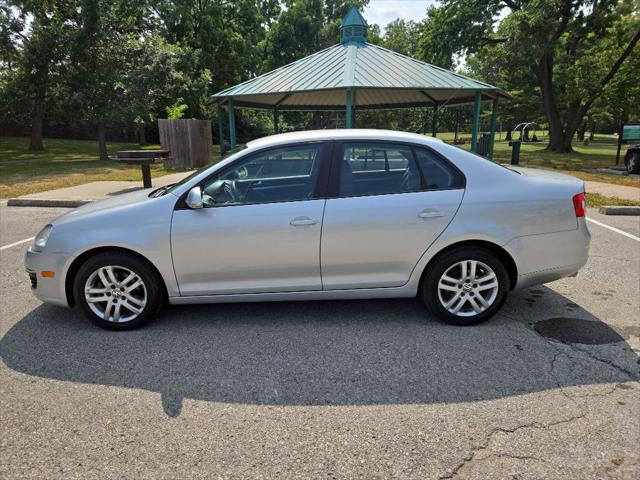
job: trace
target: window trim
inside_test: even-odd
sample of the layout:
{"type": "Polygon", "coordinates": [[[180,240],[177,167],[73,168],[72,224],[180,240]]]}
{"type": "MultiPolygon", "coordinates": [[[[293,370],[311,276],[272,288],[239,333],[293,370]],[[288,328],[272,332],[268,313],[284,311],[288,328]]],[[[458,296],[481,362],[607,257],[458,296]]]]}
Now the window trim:
{"type": "Polygon", "coordinates": [[[207,208],[218,208],[237,207],[253,205],[275,204],[288,203],[325,199],[330,178],[331,162],[333,146],[333,142],[324,140],[322,141],[305,141],[267,147],[255,151],[249,152],[235,160],[230,164],[212,173],[183,193],[174,206],[174,210],[193,210],[186,205],[186,197],[191,189],[199,186],[202,189],[206,183],[215,177],[222,175],[236,168],[239,163],[247,161],[257,156],[265,155],[272,151],[281,150],[285,148],[312,146],[316,145],[320,147],[319,164],[319,168],[313,192],[310,198],[301,200],[293,200],[244,203],[224,205],[225,204],[216,205],[207,208]]]}
{"type": "Polygon", "coordinates": [[[329,184],[327,191],[327,199],[352,198],[387,195],[397,195],[424,192],[466,189],[466,178],[461,170],[445,157],[430,146],[408,142],[398,141],[367,139],[355,140],[334,141],[334,143],[329,184]],[[421,182],[421,189],[409,192],[373,193],[358,195],[340,195],[340,180],[341,170],[340,165],[344,156],[344,147],[349,144],[375,144],[379,145],[384,144],[406,147],[410,150],[414,161],[417,166],[421,182]],[[427,188],[424,172],[417,157],[416,149],[423,149],[434,155],[447,166],[459,174],[462,181],[460,186],[441,188],[427,188]]]}

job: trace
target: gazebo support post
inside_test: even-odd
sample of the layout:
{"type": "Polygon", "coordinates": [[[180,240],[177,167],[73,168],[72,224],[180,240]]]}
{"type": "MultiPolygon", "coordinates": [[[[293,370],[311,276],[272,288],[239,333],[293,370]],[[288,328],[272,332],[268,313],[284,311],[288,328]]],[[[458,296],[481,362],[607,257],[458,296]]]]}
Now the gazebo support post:
{"type": "Polygon", "coordinates": [[[498,96],[492,101],[492,110],[490,128],[490,140],[488,150],[488,158],[492,160],[493,158],[494,147],[496,128],[496,122],[498,103],[498,96]]]}
{"type": "Polygon", "coordinates": [[[221,155],[225,153],[224,134],[224,110],[220,105],[218,108],[218,123],[219,143],[219,147],[221,155]]]}
{"type": "Polygon", "coordinates": [[[432,137],[437,137],[438,121],[438,106],[436,103],[433,108],[432,130],[432,137]]]}
{"type": "Polygon", "coordinates": [[[274,133],[277,134],[279,133],[279,122],[278,109],[276,106],[273,111],[273,117],[274,129],[274,133]]]}
{"type": "Polygon", "coordinates": [[[456,108],[455,121],[454,140],[454,144],[457,144],[458,142],[459,126],[459,108],[456,108]]]}
{"type": "Polygon", "coordinates": [[[345,125],[346,128],[352,128],[352,118],[353,92],[351,88],[348,88],[346,92],[346,102],[345,125]]]}
{"type": "Polygon", "coordinates": [[[472,126],[471,148],[471,152],[474,153],[477,151],[478,136],[479,128],[480,117],[481,107],[481,99],[482,95],[481,91],[476,91],[473,115],[472,126]]]}
{"type": "Polygon", "coordinates": [[[236,148],[237,144],[236,143],[236,134],[235,119],[235,115],[234,102],[233,97],[230,97],[228,101],[229,130],[230,143],[230,147],[232,150],[236,148]]]}

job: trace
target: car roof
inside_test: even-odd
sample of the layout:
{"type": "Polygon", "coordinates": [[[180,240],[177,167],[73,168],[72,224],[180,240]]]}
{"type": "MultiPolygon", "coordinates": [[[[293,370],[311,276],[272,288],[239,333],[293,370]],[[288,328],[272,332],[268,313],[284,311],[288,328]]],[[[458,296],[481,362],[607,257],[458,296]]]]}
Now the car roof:
{"type": "Polygon", "coordinates": [[[372,140],[399,141],[428,144],[429,143],[442,143],[440,139],[435,138],[413,133],[379,129],[325,129],[323,130],[313,130],[292,132],[274,135],[253,140],[247,143],[247,147],[252,148],[261,148],[275,145],[299,142],[335,140],[372,140]]]}

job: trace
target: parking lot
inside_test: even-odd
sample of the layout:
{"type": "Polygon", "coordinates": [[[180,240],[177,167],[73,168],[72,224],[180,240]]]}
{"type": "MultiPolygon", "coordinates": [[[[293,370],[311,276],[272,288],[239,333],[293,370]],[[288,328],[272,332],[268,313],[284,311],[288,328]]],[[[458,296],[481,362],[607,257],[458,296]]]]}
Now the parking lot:
{"type": "Polygon", "coordinates": [[[500,313],[488,323],[468,328],[451,327],[428,317],[418,300],[205,305],[167,308],[158,320],[139,330],[122,333],[103,331],[87,322],[79,312],[42,304],[32,296],[23,265],[24,241],[65,209],[0,207],[0,358],[0,478],[417,478],[517,478],[521,479],[638,478],[640,474],[640,218],[605,216],[589,211],[592,240],[590,261],[577,277],[513,293],[500,313]]]}

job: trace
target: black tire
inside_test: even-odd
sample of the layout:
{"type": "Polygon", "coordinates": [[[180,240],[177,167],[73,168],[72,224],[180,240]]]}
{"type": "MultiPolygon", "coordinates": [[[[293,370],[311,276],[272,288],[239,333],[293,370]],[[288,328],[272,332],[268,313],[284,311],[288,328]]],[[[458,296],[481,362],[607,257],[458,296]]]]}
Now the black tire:
{"type": "Polygon", "coordinates": [[[640,173],[640,153],[637,152],[633,152],[626,155],[625,161],[625,165],[627,169],[627,173],[634,174],[640,173]]]}
{"type": "MultiPolygon", "coordinates": [[[[81,265],[74,279],[73,288],[74,298],[85,314],[93,323],[105,329],[112,330],[130,330],[141,326],[156,316],[166,301],[166,294],[163,281],[159,274],[146,261],[135,255],[123,252],[114,251],[100,253],[88,259],[85,263],[81,265]],[[146,303],[136,317],[131,320],[117,323],[103,319],[94,312],[85,298],[85,286],[88,279],[99,269],[108,266],[122,267],[135,273],[143,283],[143,287],[137,287],[143,289],[146,295],[146,303]]],[[[126,307],[122,309],[130,315],[135,315],[134,311],[128,311],[126,307]]],[[[105,293],[112,298],[112,292],[105,293]]]]}
{"type": "MultiPolygon", "coordinates": [[[[478,324],[491,318],[500,308],[506,299],[509,289],[509,278],[506,268],[500,259],[488,249],[472,247],[460,247],[449,250],[438,255],[429,265],[421,286],[421,296],[429,311],[439,319],[449,324],[460,326],[466,326],[478,324]],[[495,275],[498,285],[495,298],[485,310],[471,316],[459,316],[447,310],[440,300],[439,291],[439,283],[442,275],[459,262],[469,260],[483,263],[489,267],[495,275]]],[[[456,294],[452,292],[451,299],[456,294]]],[[[472,287],[474,282],[470,282],[472,287]]]]}

